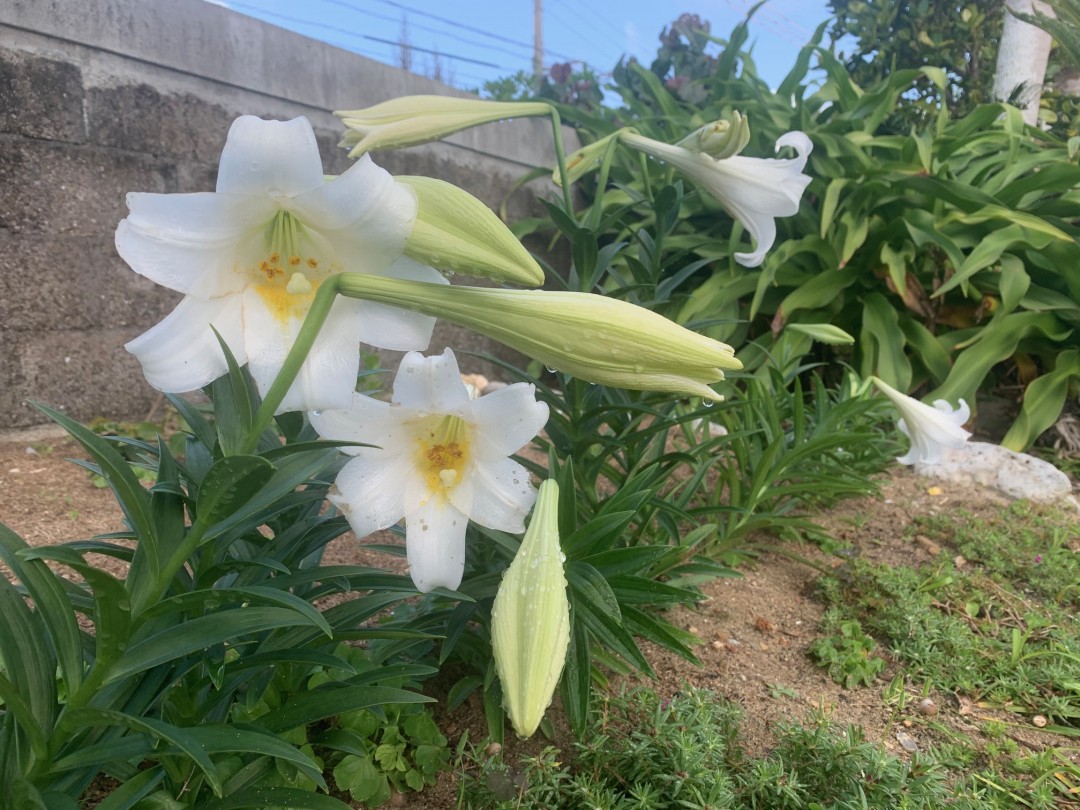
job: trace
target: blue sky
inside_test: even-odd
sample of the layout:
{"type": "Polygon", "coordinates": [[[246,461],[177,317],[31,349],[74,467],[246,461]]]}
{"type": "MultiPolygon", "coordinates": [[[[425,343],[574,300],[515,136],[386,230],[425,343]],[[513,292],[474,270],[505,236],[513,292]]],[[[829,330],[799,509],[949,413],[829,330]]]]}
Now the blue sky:
{"type": "MultiPolygon", "coordinates": [[[[420,50],[438,51],[444,79],[461,88],[477,88],[485,81],[532,69],[533,0],[456,0],[305,0],[209,0],[296,32],[343,47],[383,62],[396,64],[403,21],[407,26],[409,42],[414,46],[412,71],[431,75],[435,56],[420,50]]],[[[752,4],[749,0],[566,0],[543,0],[543,36],[545,66],[569,60],[587,61],[602,73],[609,72],[623,54],[634,55],[647,64],[656,53],[659,31],[687,11],[711,22],[713,35],[726,37],[752,4]]],[[[770,0],[757,13],[750,27],[754,58],[761,76],[775,87],[791,67],[798,48],[805,43],[815,28],[829,16],[826,0],[770,0]]]]}

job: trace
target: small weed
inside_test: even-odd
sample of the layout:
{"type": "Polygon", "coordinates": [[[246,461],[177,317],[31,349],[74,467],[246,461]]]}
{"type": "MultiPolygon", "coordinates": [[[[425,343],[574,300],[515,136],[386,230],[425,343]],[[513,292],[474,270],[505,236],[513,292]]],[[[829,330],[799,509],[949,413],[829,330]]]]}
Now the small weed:
{"type": "Polygon", "coordinates": [[[871,655],[878,644],[870,637],[865,634],[857,620],[835,621],[828,616],[822,622],[827,625],[835,625],[834,633],[816,640],[810,647],[810,652],[820,666],[827,667],[830,677],[837,683],[849,688],[858,685],[870,685],[885,666],[885,660],[871,655]]]}
{"type": "Polygon", "coordinates": [[[782,697],[786,697],[794,699],[799,699],[800,695],[795,689],[781,684],[766,684],[772,699],[778,699],[782,697]]]}

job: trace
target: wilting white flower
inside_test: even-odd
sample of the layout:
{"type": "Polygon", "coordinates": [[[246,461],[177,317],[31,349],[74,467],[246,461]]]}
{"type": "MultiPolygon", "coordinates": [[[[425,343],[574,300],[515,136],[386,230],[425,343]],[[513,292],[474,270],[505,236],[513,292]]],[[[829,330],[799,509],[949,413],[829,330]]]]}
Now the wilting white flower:
{"type": "Polygon", "coordinates": [[[753,267],[760,265],[776,238],[775,218],[797,214],[802,195],[812,178],[802,173],[813,145],[805,133],[794,131],[783,135],[776,141],[776,149],[789,145],[795,149],[798,157],[787,159],[766,159],[738,156],[716,159],[703,152],[660,142],[626,131],[619,136],[622,142],[673,166],[702,186],[734,217],[747,229],[753,238],[755,247],[753,253],[735,253],[735,258],[742,266],[753,267]]]}
{"type": "Polygon", "coordinates": [[[962,398],[955,410],[946,400],[936,400],[931,406],[903,394],[878,378],[872,377],[873,384],[888,397],[900,412],[901,417],[898,421],[898,427],[910,440],[911,445],[908,453],[896,460],[901,464],[910,465],[918,463],[934,464],[940,461],[942,447],[958,448],[963,446],[971,434],[962,427],[970,417],[970,408],[962,398]]]}
{"type": "Polygon", "coordinates": [[[355,457],[342,468],[329,499],[341,509],[359,538],[405,519],[407,552],[413,582],[424,592],[440,586],[456,589],[463,575],[466,529],[469,518],[486,527],[513,533],[524,532],[524,518],[537,496],[525,468],[507,457],[525,445],[543,428],[549,414],[546,404],[536,401],[533,384],[516,383],[476,400],[461,379],[454,352],[447,348],[442,355],[426,358],[415,351],[404,356],[394,381],[391,404],[358,394],[348,410],[326,410],[309,414],[313,426],[324,438],[362,442],[376,446],[344,448],[355,457]]]}
{"type": "MultiPolygon", "coordinates": [[[[126,346],[140,360],[149,383],[163,392],[184,392],[197,389],[225,373],[228,367],[210,326],[218,331],[241,365],[246,362],[260,392],[264,395],[281,367],[322,281],[332,274],[348,271],[430,282],[446,282],[438,272],[401,256],[417,212],[414,194],[365,157],[336,179],[325,180],[314,132],[304,117],[280,123],[243,115],[233,123],[220,159],[216,193],[161,194],[132,192],[127,199],[130,214],[116,229],[116,250],[136,272],[186,296],[164,320],[126,346]]],[[[375,303],[338,298],[305,363],[278,411],[349,406],[354,391],[361,342],[396,350],[424,349],[428,342],[435,319],[375,303]]]]}
{"type": "Polygon", "coordinates": [[[559,488],[555,481],[548,480],[541,484],[538,501],[523,541],[501,582],[492,607],[491,628],[493,655],[502,689],[504,706],[515,730],[522,737],[529,737],[534,733],[551,701],[565,662],[570,638],[570,611],[558,527],[559,488]]]}

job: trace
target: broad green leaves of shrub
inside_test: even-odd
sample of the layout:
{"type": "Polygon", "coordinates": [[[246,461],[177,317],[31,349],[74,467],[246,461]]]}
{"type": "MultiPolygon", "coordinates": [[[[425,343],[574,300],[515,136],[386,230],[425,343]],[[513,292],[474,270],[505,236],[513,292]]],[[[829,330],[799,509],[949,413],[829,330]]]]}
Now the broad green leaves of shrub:
{"type": "MultiPolygon", "coordinates": [[[[1080,170],[1073,150],[1049,134],[1024,125],[1017,110],[1004,104],[982,104],[955,121],[942,106],[919,128],[900,135],[887,127],[902,98],[916,87],[947,87],[943,71],[936,67],[896,70],[870,86],[858,87],[835,56],[818,45],[822,31],[797,55],[793,69],[774,93],[756,74],[749,55],[738,52],[746,33],[740,25],[719,57],[687,76],[652,74],[636,65],[616,73],[624,108],[605,116],[562,110],[588,143],[628,124],[652,138],[674,141],[705,123],[739,112],[749,117],[752,139],[744,154],[768,155],[777,136],[792,129],[807,132],[815,146],[807,171],[814,179],[796,216],[777,221],[779,240],[761,268],[748,270],[732,261],[741,239],[728,218],[705,194],[678,194],[672,228],[664,236],[663,249],[683,252],[679,267],[695,267],[661,308],[684,323],[709,324],[709,334],[741,348],[739,356],[750,370],[765,363],[770,352],[799,350],[815,359],[849,362],[865,376],[875,374],[900,389],[922,396],[976,402],[975,394],[1003,383],[1026,389],[1020,415],[1006,438],[1007,447],[1023,449],[1056,420],[1062,401],[1080,382],[1072,352],[1080,347],[1080,170]],[[787,327],[814,328],[829,323],[856,339],[854,348],[798,342],[787,327]]],[[[616,154],[609,174],[617,187],[606,192],[599,245],[637,241],[641,230],[661,221],[643,201],[668,195],[671,179],[665,168],[616,154]]],[[[634,263],[618,255],[610,259],[610,274],[629,277],[634,263]]],[[[673,71],[670,60],[653,68],[673,71]]]]}

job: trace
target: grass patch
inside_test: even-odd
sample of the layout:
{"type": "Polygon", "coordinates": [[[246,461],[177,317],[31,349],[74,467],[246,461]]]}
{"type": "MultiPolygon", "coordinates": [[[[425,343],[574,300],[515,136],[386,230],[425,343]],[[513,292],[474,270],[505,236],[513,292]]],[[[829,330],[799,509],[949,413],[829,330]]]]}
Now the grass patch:
{"type": "Polygon", "coordinates": [[[739,708],[711,691],[688,687],[666,701],[647,688],[608,697],[599,709],[585,739],[575,745],[572,767],[560,762],[561,754],[552,747],[512,768],[496,757],[481,763],[474,757],[461,782],[459,808],[498,808],[628,810],[665,810],[677,808],[752,808],[766,810],[854,810],[864,808],[908,808],[912,810],[953,807],[965,810],[987,807],[979,790],[957,790],[948,768],[933,755],[917,755],[906,761],[865,740],[859,728],[835,726],[824,713],[814,713],[806,722],[786,724],[777,730],[777,745],[767,757],[747,757],[738,739],[739,708]]]}
{"type": "Polygon", "coordinates": [[[999,709],[1001,720],[982,721],[978,743],[938,722],[924,721],[942,742],[937,753],[952,767],[970,770],[964,784],[973,791],[985,789],[984,806],[1049,808],[1080,805],[1080,768],[1071,757],[1080,742],[1080,628],[1076,616],[1080,603],[1080,546],[1075,517],[1021,503],[984,518],[961,514],[917,519],[913,532],[927,536],[950,550],[919,568],[876,565],[857,559],[818,583],[819,593],[829,606],[823,625],[827,634],[852,625],[875,639],[898,664],[907,682],[964,698],[982,713],[999,709]],[[1013,732],[1040,727],[1045,744],[1022,740],[1013,732]]]}

